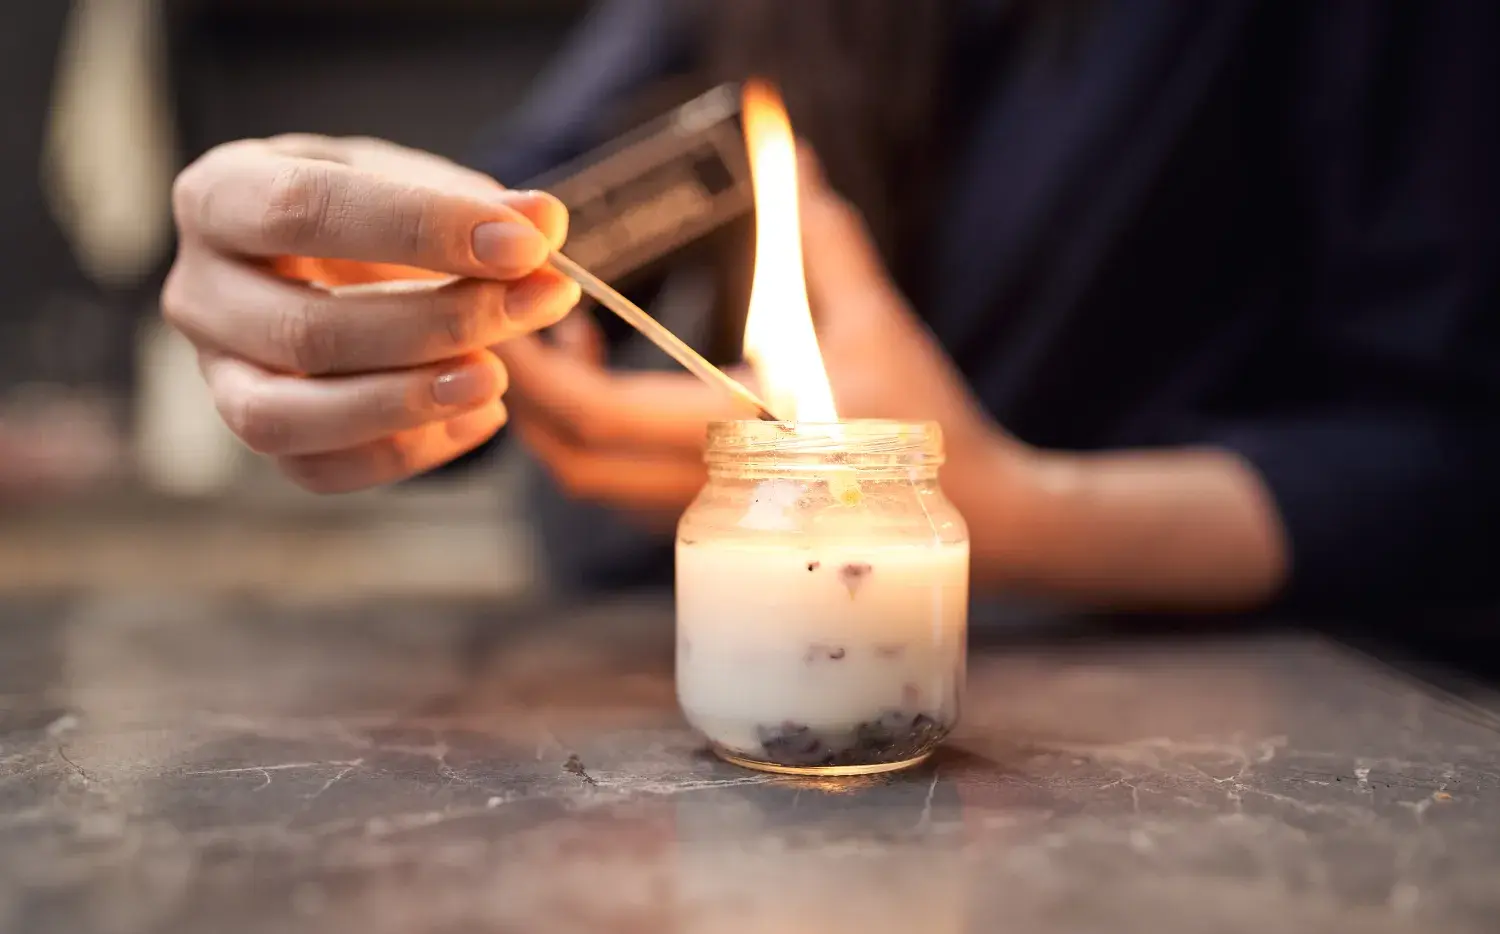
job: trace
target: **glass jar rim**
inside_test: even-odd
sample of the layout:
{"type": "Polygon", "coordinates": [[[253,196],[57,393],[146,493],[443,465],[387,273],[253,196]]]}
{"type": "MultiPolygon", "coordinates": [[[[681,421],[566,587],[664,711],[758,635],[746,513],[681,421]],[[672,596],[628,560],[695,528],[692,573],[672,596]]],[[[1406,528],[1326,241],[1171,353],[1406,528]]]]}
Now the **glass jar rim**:
{"type": "Polygon", "coordinates": [[[844,461],[874,460],[886,462],[897,461],[912,466],[939,466],[943,459],[942,429],[937,422],[881,419],[854,419],[840,422],[792,422],[745,420],[714,422],[709,425],[706,456],[710,464],[717,462],[797,458],[823,458],[844,461]]]}

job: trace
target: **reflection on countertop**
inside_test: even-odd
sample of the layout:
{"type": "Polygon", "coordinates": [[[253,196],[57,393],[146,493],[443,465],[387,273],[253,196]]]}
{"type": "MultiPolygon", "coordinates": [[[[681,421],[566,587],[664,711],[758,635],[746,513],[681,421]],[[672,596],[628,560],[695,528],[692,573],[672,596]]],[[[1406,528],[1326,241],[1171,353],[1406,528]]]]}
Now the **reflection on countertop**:
{"type": "Polygon", "coordinates": [[[672,694],[670,609],[655,601],[553,610],[485,599],[297,602],[248,597],[137,597],[13,600],[0,627],[0,926],[14,932],[446,932],[488,930],[620,932],[901,931],[1459,931],[1487,929],[1500,909],[1500,733],[1482,706],[1456,704],[1320,637],[1290,632],[1129,640],[984,636],[973,654],[966,719],[956,739],[929,767],[906,774],[833,782],[753,774],[713,761],[681,723],[672,694]]]}

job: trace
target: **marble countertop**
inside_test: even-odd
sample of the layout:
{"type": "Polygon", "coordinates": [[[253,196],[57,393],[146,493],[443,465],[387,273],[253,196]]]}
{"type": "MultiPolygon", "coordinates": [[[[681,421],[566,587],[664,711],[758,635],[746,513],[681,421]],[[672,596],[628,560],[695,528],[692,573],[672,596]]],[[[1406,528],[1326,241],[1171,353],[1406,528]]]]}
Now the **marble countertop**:
{"type": "Polygon", "coordinates": [[[1459,701],[1323,637],[1286,630],[1140,638],[984,638],[974,650],[964,725],[929,767],[896,776],[834,781],[750,774],[707,757],[674,708],[668,609],[650,602],[554,612],[466,601],[287,602],[203,597],[175,601],[139,596],[10,602],[0,623],[0,931],[28,932],[546,932],[1033,931],[1396,932],[1491,930],[1500,907],[1500,718],[1486,693],[1459,701]]]}

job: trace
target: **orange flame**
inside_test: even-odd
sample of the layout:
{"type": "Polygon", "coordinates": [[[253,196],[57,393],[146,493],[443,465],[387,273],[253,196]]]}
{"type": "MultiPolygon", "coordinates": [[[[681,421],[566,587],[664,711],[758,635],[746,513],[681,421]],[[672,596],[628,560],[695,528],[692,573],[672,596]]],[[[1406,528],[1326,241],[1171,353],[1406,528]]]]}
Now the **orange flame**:
{"type": "Polygon", "coordinates": [[[814,330],[804,272],[799,209],[797,150],[790,121],[778,92],[764,82],[748,81],[743,91],[743,122],[752,175],[757,226],[755,264],[743,346],[744,355],[758,379],[764,401],[782,419],[811,422],[837,422],[838,416],[829,380],[814,330]]]}

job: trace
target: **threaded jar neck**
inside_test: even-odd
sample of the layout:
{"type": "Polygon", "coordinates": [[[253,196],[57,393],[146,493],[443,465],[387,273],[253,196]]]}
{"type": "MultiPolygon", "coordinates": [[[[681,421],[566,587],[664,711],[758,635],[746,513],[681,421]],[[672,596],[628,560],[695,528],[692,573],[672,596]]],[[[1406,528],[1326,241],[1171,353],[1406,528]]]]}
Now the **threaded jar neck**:
{"type": "Polygon", "coordinates": [[[866,476],[886,474],[914,479],[934,477],[944,458],[941,428],[936,422],[905,422],[873,419],[830,423],[773,422],[746,420],[710,424],[705,459],[711,474],[721,476],[744,475],[795,475],[846,470],[866,476]]]}

